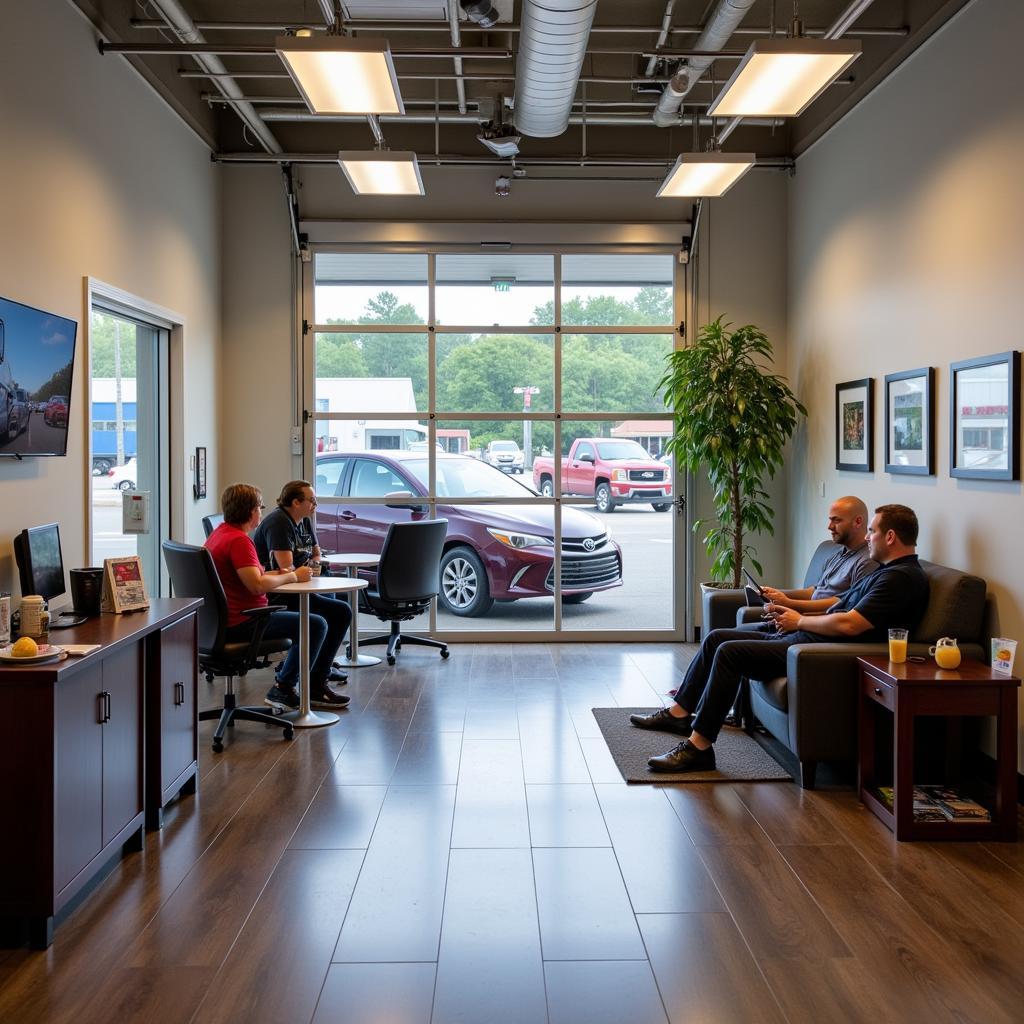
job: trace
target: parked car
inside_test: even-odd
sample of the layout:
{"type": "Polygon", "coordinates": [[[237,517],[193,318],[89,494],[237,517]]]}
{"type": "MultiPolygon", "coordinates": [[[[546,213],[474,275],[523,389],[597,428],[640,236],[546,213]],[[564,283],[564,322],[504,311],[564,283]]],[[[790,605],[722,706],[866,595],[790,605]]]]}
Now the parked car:
{"type": "MultiPolygon", "coordinates": [[[[561,462],[562,494],[593,496],[598,511],[611,514],[619,504],[636,503],[650,503],[657,512],[666,511],[671,507],[672,485],[672,468],[652,458],[640,444],[634,441],[603,438],[578,438],[573,443],[568,454],[561,462]]],[[[533,475],[535,487],[546,496],[554,495],[554,458],[539,456],[534,460],[533,475]]]]}
{"type": "Polygon", "coordinates": [[[110,468],[107,475],[114,487],[123,491],[135,490],[137,486],[137,461],[134,457],[122,466],[110,468]]]}
{"type": "Polygon", "coordinates": [[[525,461],[523,453],[516,442],[511,440],[494,440],[487,445],[483,455],[483,461],[507,473],[522,474],[524,470],[525,461]]]}
{"type": "MultiPolygon", "coordinates": [[[[27,393],[24,388],[16,387],[14,391],[14,401],[11,415],[15,425],[15,435],[19,434],[28,428],[31,411],[31,404],[28,399],[27,393]]],[[[7,433],[10,433],[10,425],[7,433]]]]}
{"type": "MultiPolygon", "coordinates": [[[[511,505],[448,505],[444,498],[502,497],[523,498],[534,492],[482,461],[462,455],[436,454],[437,515],[448,520],[448,533],[440,566],[439,601],[442,608],[458,616],[482,616],[495,602],[550,596],[554,589],[554,520],[552,508],[511,505]]],[[[390,451],[322,454],[316,457],[315,490],[320,501],[316,522],[319,542],[325,552],[334,551],[379,554],[390,523],[429,518],[429,504],[415,502],[428,494],[428,457],[425,453],[390,451]],[[378,498],[381,504],[347,503],[346,498],[378,498]]],[[[595,592],[622,586],[622,552],[596,516],[578,509],[562,509],[562,594],[567,603],[582,603],[595,592]]]]}
{"type": "Polygon", "coordinates": [[[58,395],[50,396],[44,411],[44,423],[51,426],[61,425],[67,426],[68,404],[68,400],[66,396],[58,395]]]}

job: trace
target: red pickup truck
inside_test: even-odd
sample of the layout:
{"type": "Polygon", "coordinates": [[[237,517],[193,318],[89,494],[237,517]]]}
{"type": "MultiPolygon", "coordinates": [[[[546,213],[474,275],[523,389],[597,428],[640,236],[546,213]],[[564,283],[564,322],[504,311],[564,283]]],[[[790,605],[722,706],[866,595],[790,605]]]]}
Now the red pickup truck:
{"type": "MultiPolygon", "coordinates": [[[[650,503],[656,511],[667,511],[671,504],[671,466],[654,460],[636,441],[602,438],[579,438],[574,441],[567,456],[562,461],[562,494],[593,496],[598,512],[611,513],[620,504],[650,503]]],[[[538,457],[534,459],[533,478],[536,489],[545,496],[553,496],[555,475],[554,458],[538,457]]]]}

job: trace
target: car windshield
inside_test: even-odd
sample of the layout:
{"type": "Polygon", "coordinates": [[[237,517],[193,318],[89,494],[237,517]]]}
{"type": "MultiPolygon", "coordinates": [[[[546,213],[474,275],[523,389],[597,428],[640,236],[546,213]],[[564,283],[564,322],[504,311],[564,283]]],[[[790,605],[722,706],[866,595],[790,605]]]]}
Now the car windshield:
{"type": "MultiPolygon", "coordinates": [[[[438,497],[467,497],[490,496],[520,498],[533,495],[532,491],[499,470],[473,458],[437,459],[436,479],[438,497]]],[[[410,460],[402,464],[416,477],[424,488],[428,489],[428,465],[426,460],[410,460]]]]}
{"type": "Polygon", "coordinates": [[[502,442],[493,442],[491,446],[493,451],[501,451],[518,452],[519,448],[516,442],[508,441],[504,441],[502,442]]]}
{"type": "Polygon", "coordinates": [[[651,460],[649,454],[639,443],[632,441],[610,441],[598,443],[597,447],[600,458],[609,461],[633,459],[651,460]]]}

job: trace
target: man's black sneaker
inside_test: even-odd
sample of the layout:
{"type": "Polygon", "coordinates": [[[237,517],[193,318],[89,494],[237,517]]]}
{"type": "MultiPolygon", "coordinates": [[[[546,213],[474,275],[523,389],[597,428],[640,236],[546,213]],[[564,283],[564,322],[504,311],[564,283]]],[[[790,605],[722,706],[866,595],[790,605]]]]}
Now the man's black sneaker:
{"type": "Polygon", "coordinates": [[[350,703],[350,696],[338,694],[329,687],[325,686],[321,688],[314,688],[311,694],[311,705],[316,707],[339,708],[344,707],[350,703]]]}
{"type": "Polygon", "coordinates": [[[674,773],[712,771],[716,769],[715,755],[713,746],[701,751],[688,740],[685,740],[664,755],[652,757],[648,760],[648,766],[653,772],[674,773]]]}
{"type": "Polygon", "coordinates": [[[300,704],[299,697],[295,689],[275,685],[266,693],[265,703],[275,710],[275,713],[281,713],[299,708],[300,704]]]}
{"type": "Polygon", "coordinates": [[[685,718],[678,718],[671,715],[670,710],[666,707],[648,715],[636,714],[630,714],[630,720],[633,725],[642,729],[670,732],[687,737],[692,733],[692,715],[685,718]]]}

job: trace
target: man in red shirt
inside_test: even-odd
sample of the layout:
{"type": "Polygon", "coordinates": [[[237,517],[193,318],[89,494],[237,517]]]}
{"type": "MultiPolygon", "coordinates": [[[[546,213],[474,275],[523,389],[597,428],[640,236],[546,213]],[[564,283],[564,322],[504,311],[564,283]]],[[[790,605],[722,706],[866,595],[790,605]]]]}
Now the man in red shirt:
{"type": "MultiPolygon", "coordinates": [[[[224,490],[221,501],[224,522],[214,530],[206,542],[225,592],[228,609],[227,638],[232,641],[243,641],[251,635],[253,624],[242,614],[244,610],[268,605],[267,594],[285,584],[308,581],[313,573],[307,565],[288,571],[264,571],[253,543],[247,534],[259,524],[264,505],[260,491],[251,485],[235,483],[224,490]]],[[[277,674],[276,684],[267,692],[265,703],[280,711],[299,707],[299,699],[295,689],[299,676],[299,648],[300,615],[295,611],[280,611],[271,616],[264,636],[269,639],[286,637],[293,640],[293,645],[277,674]]],[[[350,699],[334,692],[328,685],[334,653],[325,642],[328,630],[327,622],[321,615],[309,614],[311,704],[343,707],[350,699]]]]}

